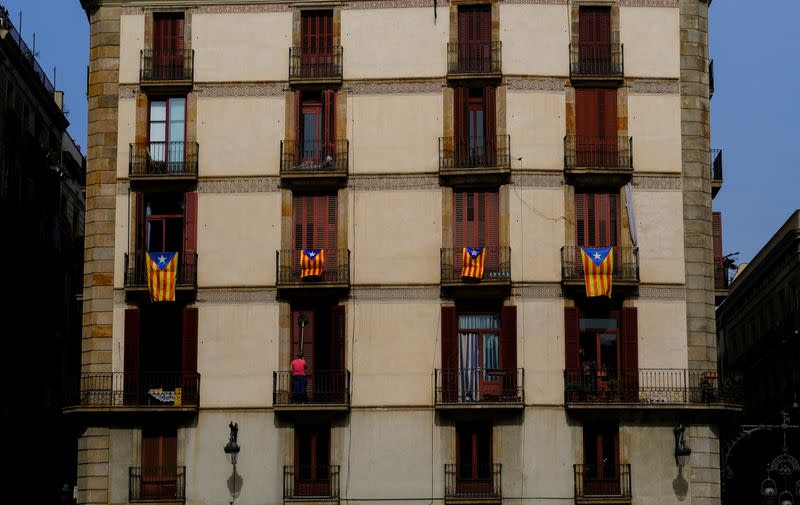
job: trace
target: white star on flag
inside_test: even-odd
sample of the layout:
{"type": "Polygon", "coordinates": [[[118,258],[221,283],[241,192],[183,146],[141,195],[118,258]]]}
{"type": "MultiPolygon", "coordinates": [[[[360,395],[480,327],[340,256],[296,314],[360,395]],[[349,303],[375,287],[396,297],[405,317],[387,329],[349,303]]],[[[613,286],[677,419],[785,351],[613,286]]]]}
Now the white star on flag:
{"type": "Polygon", "coordinates": [[[595,254],[594,252],[594,259],[595,259],[599,260],[600,258],[600,254],[596,252],[595,254]]]}
{"type": "Polygon", "coordinates": [[[158,260],[160,264],[164,264],[166,260],[166,259],[162,254],[158,259],[158,260]]]}

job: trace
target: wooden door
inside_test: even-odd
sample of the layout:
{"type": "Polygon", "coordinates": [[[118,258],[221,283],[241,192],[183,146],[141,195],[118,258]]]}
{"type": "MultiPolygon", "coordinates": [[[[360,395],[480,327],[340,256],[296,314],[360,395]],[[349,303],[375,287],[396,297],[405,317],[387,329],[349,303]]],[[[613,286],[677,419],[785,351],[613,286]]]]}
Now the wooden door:
{"type": "Polygon", "coordinates": [[[456,448],[456,494],[465,496],[474,495],[493,495],[495,491],[493,484],[492,424],[488,423],[463,423],[456,426],[457,443],[456,448]]]}
{"type": "Polygon", "coordinates": [[[584,436],[584,457],[583,490],[585,496],[615,496],[620,494],[619,456],[619,441],[617,425],[605,424],[592,424],[584,426],[583,432],[584,436]]]}
{"type": "Polygon", "coordinates": [[[295,496],[319,496],[323,497],[331,495],[330,456],[330,425],[310,426],[298,425],[295,430],[295,463],[294,476],[295,496]]]}
{"type": "Polygon", "coordinates": [[[459,71],[465,73],[472,73],[489,72],[491,68],[491,5],[472,5],[458,6],[458,53],[459,71]]]}
{"type": "Polygon", "coordinates": [[[325,69],[329,68],[332,58],[333,36],[333,12],[329,10],[301,11],[301,41],[302,47],[301,66],[301,76],[310,78],[326,76],[325,69]]]}
{"type": "Polygon", "coordinates": [[[184,58],[183,54],[184,44],[184,13],[156,13],[153,17],[153,47],[154,51],[153,64],[154,80],[180,80],[184,78],[184,58]]]}
{"type": "Polygon", "coordinates": [[[165,500],[177,498],[177,431],[175,427],[157,426],[159,427],[147,427],[142,429],[141,480],[141,499],[146,500],[165,500]]]}
{"type": "Polygon", "coordinates": [[[453,260],[455,272],[460,272],[462,267],[462,247],[486,247],[483,279],[490,279],[500,271],[499,234],[498,228],[499,196],[498,191],[455,191],[454,196],[454,215],[453,260]]]}
{"type": "Polygon", "coordinates": [[[579,61],[582,74],[607,75],[611,69],[611,37],[610,8],[601,6],[588,6],[579,8],[579,61]]]}
{"type": "Polygon", "coordinates": [[[617,90],[613,88],[576,88],[576,161],[578,167],[595,168],[612,168],[618,166],[617,107],[617,90]]]}
{"type": "MultiPolygon", "coordinates": [[[[615,193],[601,192],[588,192],[576,191],[575,195],[576,207],[576,242],[579,246],[592,247],[612,247],[617,245],[619,232],[618,219],[619,195],[615,193]]],[[[622,258],[614,257],[615,269],[616,272],[618,261],[622,258]]],[[[580,265],[580,257],[579,252],[576,256],[577,261],[580,265]]]]}

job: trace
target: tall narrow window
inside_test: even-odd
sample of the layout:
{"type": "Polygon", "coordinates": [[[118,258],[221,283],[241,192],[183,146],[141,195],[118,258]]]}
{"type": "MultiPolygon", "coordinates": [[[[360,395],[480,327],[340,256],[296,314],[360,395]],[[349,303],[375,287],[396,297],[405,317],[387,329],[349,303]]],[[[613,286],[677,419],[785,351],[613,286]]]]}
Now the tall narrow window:
{"type": "Polygon", "coordinates": [[[141,499],[146,500],[163,500],[173,498],[177,495],[177,444],[176,427],[160,426],[158,427],[147,427],[142,430],[141,455],[142,462],[140,487],[141,499]]]}
{"type": "Polygon", "coordinates": [[[179,252],[178,273],[177,284],[183,283],[194,278],[197,241],[196,223],[197,219],[197,192],[180,193],[164,192],[144,193],[136,192],[136,224],[135,237],[136,271],[144,275],[144,257],[146,252],[179,252]]]}
{"type": "Polygon", "coordinates": [[[153,80],[179,80],[184,79],[184,13],[155,13],[153,17],[153,80]]]}
{"type": "Polygon", "coordinates": [[[591,424],[584,425],[583,432],[584,465],[583,482],[583,490],[585,495],[594,496],[612,496],[620,494],[619,465],[619,449],[618,426],[609,424],[591,424]]]}
{"type": "Polygon", "coordinates": [[[576,191],[575,195],[576,207],[576,223],[577,245],[589,247],[607,247],[616,246],[618,242],[618,207],[619,195],[615,193],[608,193],[582,192],[576,191]]]}
{"type": "Polygon", "coordinates": [[[337,243],[337,197],[334,193],[326,195],[295,195],[293,199],[294,212],[295,244],[295,249],[318,249],[335,250],[337,243]]]}
{"type": "Polygon", "coordinates": [[[505,271],[500,268],[502,262],[498,233],[498,214],[499,196],[497,191],[456,191],[454,195],[454,217],[453,230],[454,266],[455,270],[460,272],[462,265],[461,250],[465,247],[485,247],[484,268],[484,279],[491,279],[493,275],[502,275],[505,271]]]}
{"type": "Polygon", "coordinates": [[[332,403],[344,401],[344,396],[347,391],[344,356],[344,338],[345,310],[343,306],[322,304],[314,307],[292,307],[292,357],[302,353],[306,362],[306,400],[312,403],[332,403]]]}
{"type": "Polygon", "coordinates": [[[316,10],[312,11],[301,11],[301,76],[311,78],[329,76],[332,61],[333,39],[333,12],[329,10],[316,10]]]}
{"type": "Polygon", "coordinates": [[[330,467],[330,426],[326,425],[320,426],[306,426],[298,425],[295,430],[295,454],[294,483],[296,496],[329,496],[331,492],[330,467]]]}
{"type": "Polygon", "coordinates": [[[298,106],[297,129],[299,167],[312,170],[333,166],[336,154],[335,145],[335,92],[331,90],[324,90],[320,92],[308,91],[295,91],[298,106]]]}
{"type": "Polygon", "coordinates": [[[491,5],[470,5],[458,7],[458,41],[459,71],[465,73],[474,73],[489,72],[491,68],[491,5]]]}
{"type": "Polygon", "coordinates": [[[186,101],[184,97],[171,98],[151,101],[150,105],[149,126],[149,151],[148,156],[152,171],[171,173],[183,173],[184,169],[186,101]]]}
{"type": "Polygon", "coordinates": [[[611,37],[610,8],[601,6],[585,6],[579,8],[579,60],[582,74],[607,75],[611,70],[611,37]]]}
{"type": "Polygon", "coordinates": [[[456,488],[458,494],[478,494],[489,495],[493,494],[493,465],[492,442],[492,425],[488,423],[480,423],[470,424],[464,423],[456,425],[456,451],[457,455],[456,474],[456,488]]]}
{"type": "Polygon", "coordinates": [[[455,105],[455,167],[480,167],[493,166],[497,165],[496,146],[496,89],[493,85],[484,87],[459,87],[454,89],[455,105]]]}
{"type": "Polygon", "coordinates": [[[575,97],[576,103],[576,152],[578,167],[618,167],[617,107],[617,90],[602,88],[577,88],[575,97]]]}

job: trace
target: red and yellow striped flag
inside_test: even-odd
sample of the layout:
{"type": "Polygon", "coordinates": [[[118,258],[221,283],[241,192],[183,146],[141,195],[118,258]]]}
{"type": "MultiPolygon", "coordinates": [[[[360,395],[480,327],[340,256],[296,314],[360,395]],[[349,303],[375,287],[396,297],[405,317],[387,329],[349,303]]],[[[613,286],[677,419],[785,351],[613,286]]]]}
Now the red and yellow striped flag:
{"type": "Polygon", "coordinates": [[[462,267],[461,274],[462,278],[482,279],[484,273],[485,255],[485,247],[464,247],[462,251],[462,267]]]}
{"type": "Polygon", "coordinates": [[[585,283],[587,297],[606,296],[611,297],[613,270],[613,248],[592,248],[580,247],[581,252],[585,283]]]}
{"type": "Polygon", "coordinates": [[[323,249],[317,250],[312,250],[306,249],[300,251],[300,275],[301,279],[305,278],[322,276],[324,268],[325,257],[323,249]]]}
{"type": "Polygon", "coordinates": [[[169,301],[175,301],[175,290],[177,273],[178,257],[178,252],[148,252],[146,256],[146,265],[148,288],[152,302],[169,301]]]}

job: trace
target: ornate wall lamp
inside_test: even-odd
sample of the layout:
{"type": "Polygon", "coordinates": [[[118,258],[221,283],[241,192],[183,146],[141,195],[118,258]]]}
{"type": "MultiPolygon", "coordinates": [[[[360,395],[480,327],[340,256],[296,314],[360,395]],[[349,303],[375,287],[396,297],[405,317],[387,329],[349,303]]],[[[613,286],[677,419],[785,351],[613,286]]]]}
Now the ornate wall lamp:
{"type": "Polygon", "coordinates": [[[684,467],[688,464],[691,453],[691,448],[686,443],[684,436],[685,426],[681,424],[674,428],[675,442],[675,448],[674,453],[676,461],[676,465],[680,468],[684,467]]]}

